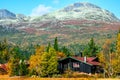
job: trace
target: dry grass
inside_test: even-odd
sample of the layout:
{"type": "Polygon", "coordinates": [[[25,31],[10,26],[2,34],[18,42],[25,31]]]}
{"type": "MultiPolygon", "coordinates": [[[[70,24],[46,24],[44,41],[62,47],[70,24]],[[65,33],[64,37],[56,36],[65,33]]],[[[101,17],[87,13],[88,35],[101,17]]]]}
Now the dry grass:
{"type": "Polygon", "coordinates": [[[120,80],[120,79],[116,78],[100,78],[98,79],[96,80],[120,80]]]}
{"type": "Polygon", "coordinates": [[[116,79],[115,77],[115,79],[111,78],[104,78],[106,79],[102,78],[97,79],[93,78],[35,78],[21,77],[16,76],[18,77],[14,76],[16,77],[10,77],[7,75],[0,75],[0,80],[120,80],[120,79],[116,79]]]}

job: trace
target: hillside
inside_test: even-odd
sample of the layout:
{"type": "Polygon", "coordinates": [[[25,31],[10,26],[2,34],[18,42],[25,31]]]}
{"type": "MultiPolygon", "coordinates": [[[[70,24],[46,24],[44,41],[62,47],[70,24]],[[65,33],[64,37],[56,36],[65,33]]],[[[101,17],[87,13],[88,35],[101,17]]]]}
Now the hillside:
{"type": "Polygon", "coordinates": [[[6,38],[11,41],[15,43],[18,43],[23,44],[23,42],[25,46],[31,44],[45,44],[49,42],[52,42],[55,37],[58,37],[60,43],[58,43],[63,45],[80,44],[85,44],[93,37],[98,44],[103,44],[105,39],[109,39],[114,40],[115,37],[116,39],[116,35],[120,27],[120,23],[119,20],[114,14],[107,10],[101,8],[93,4],[89,3],[74,3],[64,8],[47,14],[42,16],[36,17],[27,17],[23,15],[19,14],[20,15],[15,15],[18,17],[15,19],[8,19],[4,20],[2,19],[0,20],[0,24],[4,30],[0,31],[0,37],[1,37],[0,39],[6,38]],[[10,28],[10,29],[8,28],[9,26],[10,28]],[[7,28],[7,32],[6,30],[7,28]]]}

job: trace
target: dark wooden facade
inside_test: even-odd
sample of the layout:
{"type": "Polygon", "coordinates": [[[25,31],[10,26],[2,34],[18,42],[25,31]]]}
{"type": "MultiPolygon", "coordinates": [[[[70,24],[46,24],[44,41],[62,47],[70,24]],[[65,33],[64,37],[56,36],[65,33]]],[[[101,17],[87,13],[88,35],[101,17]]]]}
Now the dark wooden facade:
{"type": "Polygon", "coordinates": [[[81,57],[80,59],[82,60],[80,60],[74,57],[69,57],[59,60],[59,71],[62,73],[68,69],[72,69],[70,70],[75,71],[87,73],[92,73],[92,74],[100,72],[99,68],[100,69],[99,63],[98,65],[98,62],[95,61],[95,57],[93,60],[93,61],[86,62],[88,61],[85,62],[84,59],[83,61],[81,57]]]}

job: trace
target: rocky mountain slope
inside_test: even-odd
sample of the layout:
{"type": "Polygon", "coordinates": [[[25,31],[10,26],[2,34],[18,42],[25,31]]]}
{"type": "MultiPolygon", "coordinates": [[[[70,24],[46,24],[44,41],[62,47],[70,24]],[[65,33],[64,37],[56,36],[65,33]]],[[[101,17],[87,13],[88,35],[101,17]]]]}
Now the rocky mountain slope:
{"type": "Polygon", "coordinates": [[[107,10],[100,8],[100,7],[90,3],[84,2],[82,3],[75,3],[68,6],[64,8],[53,12],[42,16],[34,19],[32,20],[46,20],[50,19],[51,21],[51,19],[66,20],[73,19],[92,20],[97,20],[101,21],[114,22],[119,21],[119,20],[114,14],[107,10]]]}
{"type": "Polygon", "coordinates": [[[6,9],[0,9],[0,25],[7,25],[17,23],[29,21],[29,18],[22,14],[16,14],[6,9]]]}
{"type": "Polygon", "coordinates": [[[0,19],[15,19],[16,18],[16,14],[13,13],[5,9],[0,9],[0,19]]]}

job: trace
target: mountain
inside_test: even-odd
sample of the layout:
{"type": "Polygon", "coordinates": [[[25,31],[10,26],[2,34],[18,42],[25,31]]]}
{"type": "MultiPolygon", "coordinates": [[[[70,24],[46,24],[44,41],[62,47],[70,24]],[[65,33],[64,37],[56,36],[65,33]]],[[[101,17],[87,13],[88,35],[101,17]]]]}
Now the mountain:
{"type": "Polygon", "coordinates": [[[84,2],[82,3],[78,2],[80,3],[75,3],[68,6],[62,9],[49,13],[42,16],[38,18],[33,19],[36,20],[46,20],[51,19],[66,20],[73,19],[88,20],[97,20],[101,21],[114,22],[118,22],[119,20],[114,14],[107,10],[100,8],[100,7],[90,3],[84,2]]]}
{"type": "Polygon", "coordinates": [[[10,11],[6,9],[0,9],[0,25],[4,25],[8,24],[6,25],[17,23],[24,22],[28,22],[30,17],[28,17],[23,14],[17,14],[13,13],[10,11]]]}
{"type": "Polygon", "coordinates": [[[9,39],[10,42],[16,43],[23,44],[26,46],[31,44],[46,44],[49,42],[51,42],[52,43],[54,38],[58,36],[59,44],[65,45],[78,44],[85,44],[91,39],[89,38],[94,38],[96,42],[97,43],[101,45],[102,44],[103,44],[106,39],[110,39],[115,41],[117,33],[120,27],[120,23],[118,18],[116,18],[114,14],[108,11],[90,3],[75,3],[56,11],[46,14],[42,16],[36,17],[27,17],[21,14],[16,14],[16,19],[7,19],[1,20],[0,18],[0,26],[1,24],[0,31],[0,40],[5,38],[9,39]]]}
{"type": "Polygon", "coordinates": [[[15,19],[16,18],[16,14],[13,13],[5,9],[0,9],[0,19],[15,19]]]}

